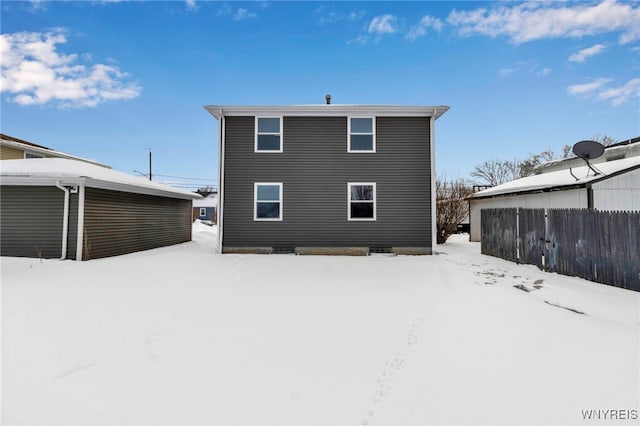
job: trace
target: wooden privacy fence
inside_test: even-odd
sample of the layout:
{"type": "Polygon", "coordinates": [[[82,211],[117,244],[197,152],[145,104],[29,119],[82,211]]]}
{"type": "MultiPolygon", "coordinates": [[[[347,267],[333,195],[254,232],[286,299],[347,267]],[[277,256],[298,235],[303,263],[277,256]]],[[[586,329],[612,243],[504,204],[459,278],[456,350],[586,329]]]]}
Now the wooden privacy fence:
{"type": "Polygon", "coordinates": [[[546,271],[584,278],[593,281],[636,291],[640,291],[640,212],[606,212],[582,209],[538,209],[507,208],[503,209],[482,209],[481,214],[481,253],[525,264],[533,264],[546,271]]]}

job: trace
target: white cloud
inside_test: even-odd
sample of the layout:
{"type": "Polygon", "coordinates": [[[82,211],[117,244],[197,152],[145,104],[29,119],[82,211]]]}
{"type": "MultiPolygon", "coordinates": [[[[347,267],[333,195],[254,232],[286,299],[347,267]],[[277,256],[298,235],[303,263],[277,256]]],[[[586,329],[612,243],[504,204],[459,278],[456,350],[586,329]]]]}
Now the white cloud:
{"type": "Polygon", "coordinates": [[[610,78],[599,78],[589,83],[580,84],[572,85],[567,88],[567,92],[571,95],[578,95],[589,94],[593,92],[597,91],[603,86],[608,83],[612,81],[610,78]]]}
{"type": "MultiPolygon", "coordinates": [[[[77,54],[64,54],[57,51],[57,45],[66,43],[66,36],[63,30],[58,29],[45,33],[31,33],[25,32],[0,35],[0,56],[3,60],[0,81],[0,92],[14,95],[10,100],[22,105],[40,105],[50,103],[62,106],[91,107],[108,100],[127,99],[138,97],[142,89],[134,83],[125,81],[129,76],[113,65],[81,63],[77,54]]],[[[87,57],[81,54],[81,59],[87,57]]]]}
{"type": "Polygon", "coordinates": [[[367,43],[368,41],[368,37],[364,35],[361,35],[353,39],[348,40],[347,43],[348,44],[358,44],[363,45],[367,43]]]}
{"type": "Polygon", "coordinates": [[[552,69],[547,67],[541,69],[537,63],[532,60],[527,61],[522,61],[518,62],[515,66],[510,68],[506,67],[499,70],[499,75],[503,77],[508,77],[517,72],[522,72],[532,74],[539,76],[544,76],[549,75],[552,69]]]}
{"type": "MultiPolygon", "coordinates": [[[[215,15],[216,17],[223,16],[229,16],[235,21],[241,21],[258,17],[258,14],[246,8],[242,7],[236,9],[232,7],[227,3],[219,3],[218,2],[219,6],[216,11],[215,15]]],[[[263,9],[269,7],[269,3],[265,2],[260,2],[259,4],[263,9]]]]}
{"type": "Polygon", "coordinates": [[[365,12],[361,10],[353,10],[355,11],[351,11],[347,16],[347,20],[350,21],[355,21],[359,20],[363,18],[365,14],[365,12]]]}
{"type": "Polygon", "coordinates": [[[248,10],[244,8],[238,8],[236,12],[233,17],[233,20],[238,21],[249,19],[257,17],[257,14],[248,10]]]}
{"type": "Polygon", "coordinates": [[[396,19],[393,15],[389,14],[379,15],[374,17],[370,23],[368,27],[368,33],[382,35],[387,34],[391,34],[396,33],[398,29],[396,25],[396,19]]]}
{"type": "Polygon", "coordinates": [[[324,15],[319,18],[318,22],[320,25],[337,23],[343,19],[344,19],[344,15],[341,14],[337,12],[332,11],[324,15]]]}
{"type": "Polygon", "coordinates": [[[30,0],[30,4],[31,6],[28,11],[35,12],[42,11],[46,10],[46,4],[44,0],[30,0]]]}
{"type": "Polygon", "coordinates": [[[572,62],[584,62],[588,58],[592,56],[596,55],[602,52],[606,49],[606,44],[597,44],[587,48],[583,49],[571,55],[568,60],[572,62]]]}
{"type": "Polygon", "coordinates": [[[448,23],[458,28],[458,32],[462,35],[508,36],[516,44],[542,39],[570,37],[574,38],[617,31],[622,33],[618,41],[623,44],[640,39],[640,5],[636,3],[621,3],[614,0],[605,0],[598,4],[571,3],[529,2],[513,6],[503,4],[491,9],[480,8],[468,11],[452,11],[447,18],[448,23]]]}
{"type": "Polygon", "coordinates": [[[597,98],[601,100],[611,100],[613,106],[618,106],[629,101],[634,98],[640,98],[640,78],[635,78],[630,80],[622,86],[612,88],[601,91],[598,95],[597,98]]]}
{"type": "Polygon", "coordinates": [[[538,71],[537,74],[541,76],[546,76],[550,74],[552,70],[551,68],[547,67],[538,71]]]}
{"type": "MultiPolygon", "coordinates": [[[[340,22],[353,22],[361,20],[364,16],[365,12],[360,10],[356,10],[346,13],[331,11],[324,14],[317,20],[320,25],[330,24],[334,24],[340,22]]],[[[318,13],[323,12],[323,8],[319,8],[315,11],[318,13]]]]}
{"type": "Polygon", "coordinates": [[[218,9],[217,10],[215,15],[218,16],[226,15],[230,15],[232,12],[232,10],[230,6],[226,3],[222,3],[218,9]]]}
{"type": "Polygon", "coordinates": [[[609,100],[613,106],[618,106],[628,102],[634,99],[640,99],[640,78],[635,78],[631,79],[621,86],[613,87],[605,87],[614,80],[608,78],[599,78],[589,83],[574,85],[568,87],[567,92],[571,95],[580,95],[590,97],[594,97],[599,100],[609,100]]]}
{"type": "Polygon", "coordinates": [[[411,28],[409,32],[406,36],[406,39],[413,41],[420,37],[425,36],[429,28],[433,28],[435,31],[439,32],[443,29],[443,24],[441,20],[437,18],[433,17],[429,15],[424,15],[421,19],[417,25],[411,28]]]}
{"type": "Polygon", "coordinates": [[[499,72],[500,76],[506,77],[509,76],[519,70],[519,67],[516,67],[512,68],[502,68],[499,72]]]}
{"type": "Polygon", "coordinates": [[[199,8],[198,7],[196,0],[185,0],[185,6],[188,11],[195,11],[199,8]]]}

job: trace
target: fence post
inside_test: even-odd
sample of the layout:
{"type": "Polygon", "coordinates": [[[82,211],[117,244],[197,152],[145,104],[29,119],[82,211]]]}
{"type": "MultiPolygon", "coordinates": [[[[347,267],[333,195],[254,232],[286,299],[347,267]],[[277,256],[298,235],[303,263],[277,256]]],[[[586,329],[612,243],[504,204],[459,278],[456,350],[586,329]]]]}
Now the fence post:
{"type": "Polygon", "coordinates": [[[547,259],[549,251],[548,249],[549,239],[549,229],[548,214],[548,210],[546,207],[544,210],[544,232],[542,250],[542,271],[548,271],[547,264],[547,259]]]}
{"type": "Polygon", "coordinates": [[[520,211],[520,207],[516,208],[516,263],[519,264],[520,262],[520,211]]]}

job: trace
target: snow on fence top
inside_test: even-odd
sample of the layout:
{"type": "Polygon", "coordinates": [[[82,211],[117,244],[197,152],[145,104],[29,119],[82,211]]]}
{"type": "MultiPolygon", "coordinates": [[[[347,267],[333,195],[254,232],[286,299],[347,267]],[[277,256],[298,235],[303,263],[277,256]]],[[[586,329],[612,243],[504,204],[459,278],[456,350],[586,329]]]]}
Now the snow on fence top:
{"type": "Polygon", "coordinates": [[[602,173],[596,174],[585,165],[557,171],[535,175],[511,181],[473,194],[468,198],[483,198],[506,194],[558,188],[581,186],[587,183],[605,179],[611,175],[616,174],[640,167],[640,156],[639,156],[596,164],[592,166],[602,173]]]}
{"type": "Polygon", "coordinates": [[[58,158],[44,158],[38,159],[4,160],[0,161],[0,175],[2,185],[13,185],[44,186],[55,185],[58,181],[63,185],[84,185],[89,187],[134,193],[184,199],[197,199],[202,197],[198,194],[183,190],[111,169],[80,161],[58,158]]]}

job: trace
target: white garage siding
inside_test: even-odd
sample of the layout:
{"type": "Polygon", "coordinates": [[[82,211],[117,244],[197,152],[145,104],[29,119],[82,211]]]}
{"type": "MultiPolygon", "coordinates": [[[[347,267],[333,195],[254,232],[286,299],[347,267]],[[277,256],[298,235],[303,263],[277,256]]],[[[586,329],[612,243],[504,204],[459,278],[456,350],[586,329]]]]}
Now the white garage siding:
{"type": "Polygon", "coordinates": [[[593,184],[593,190],[594,208],[599,210],[608,211],[640,211],[640,169],[636,169],[628,172],[593,184]]]}

